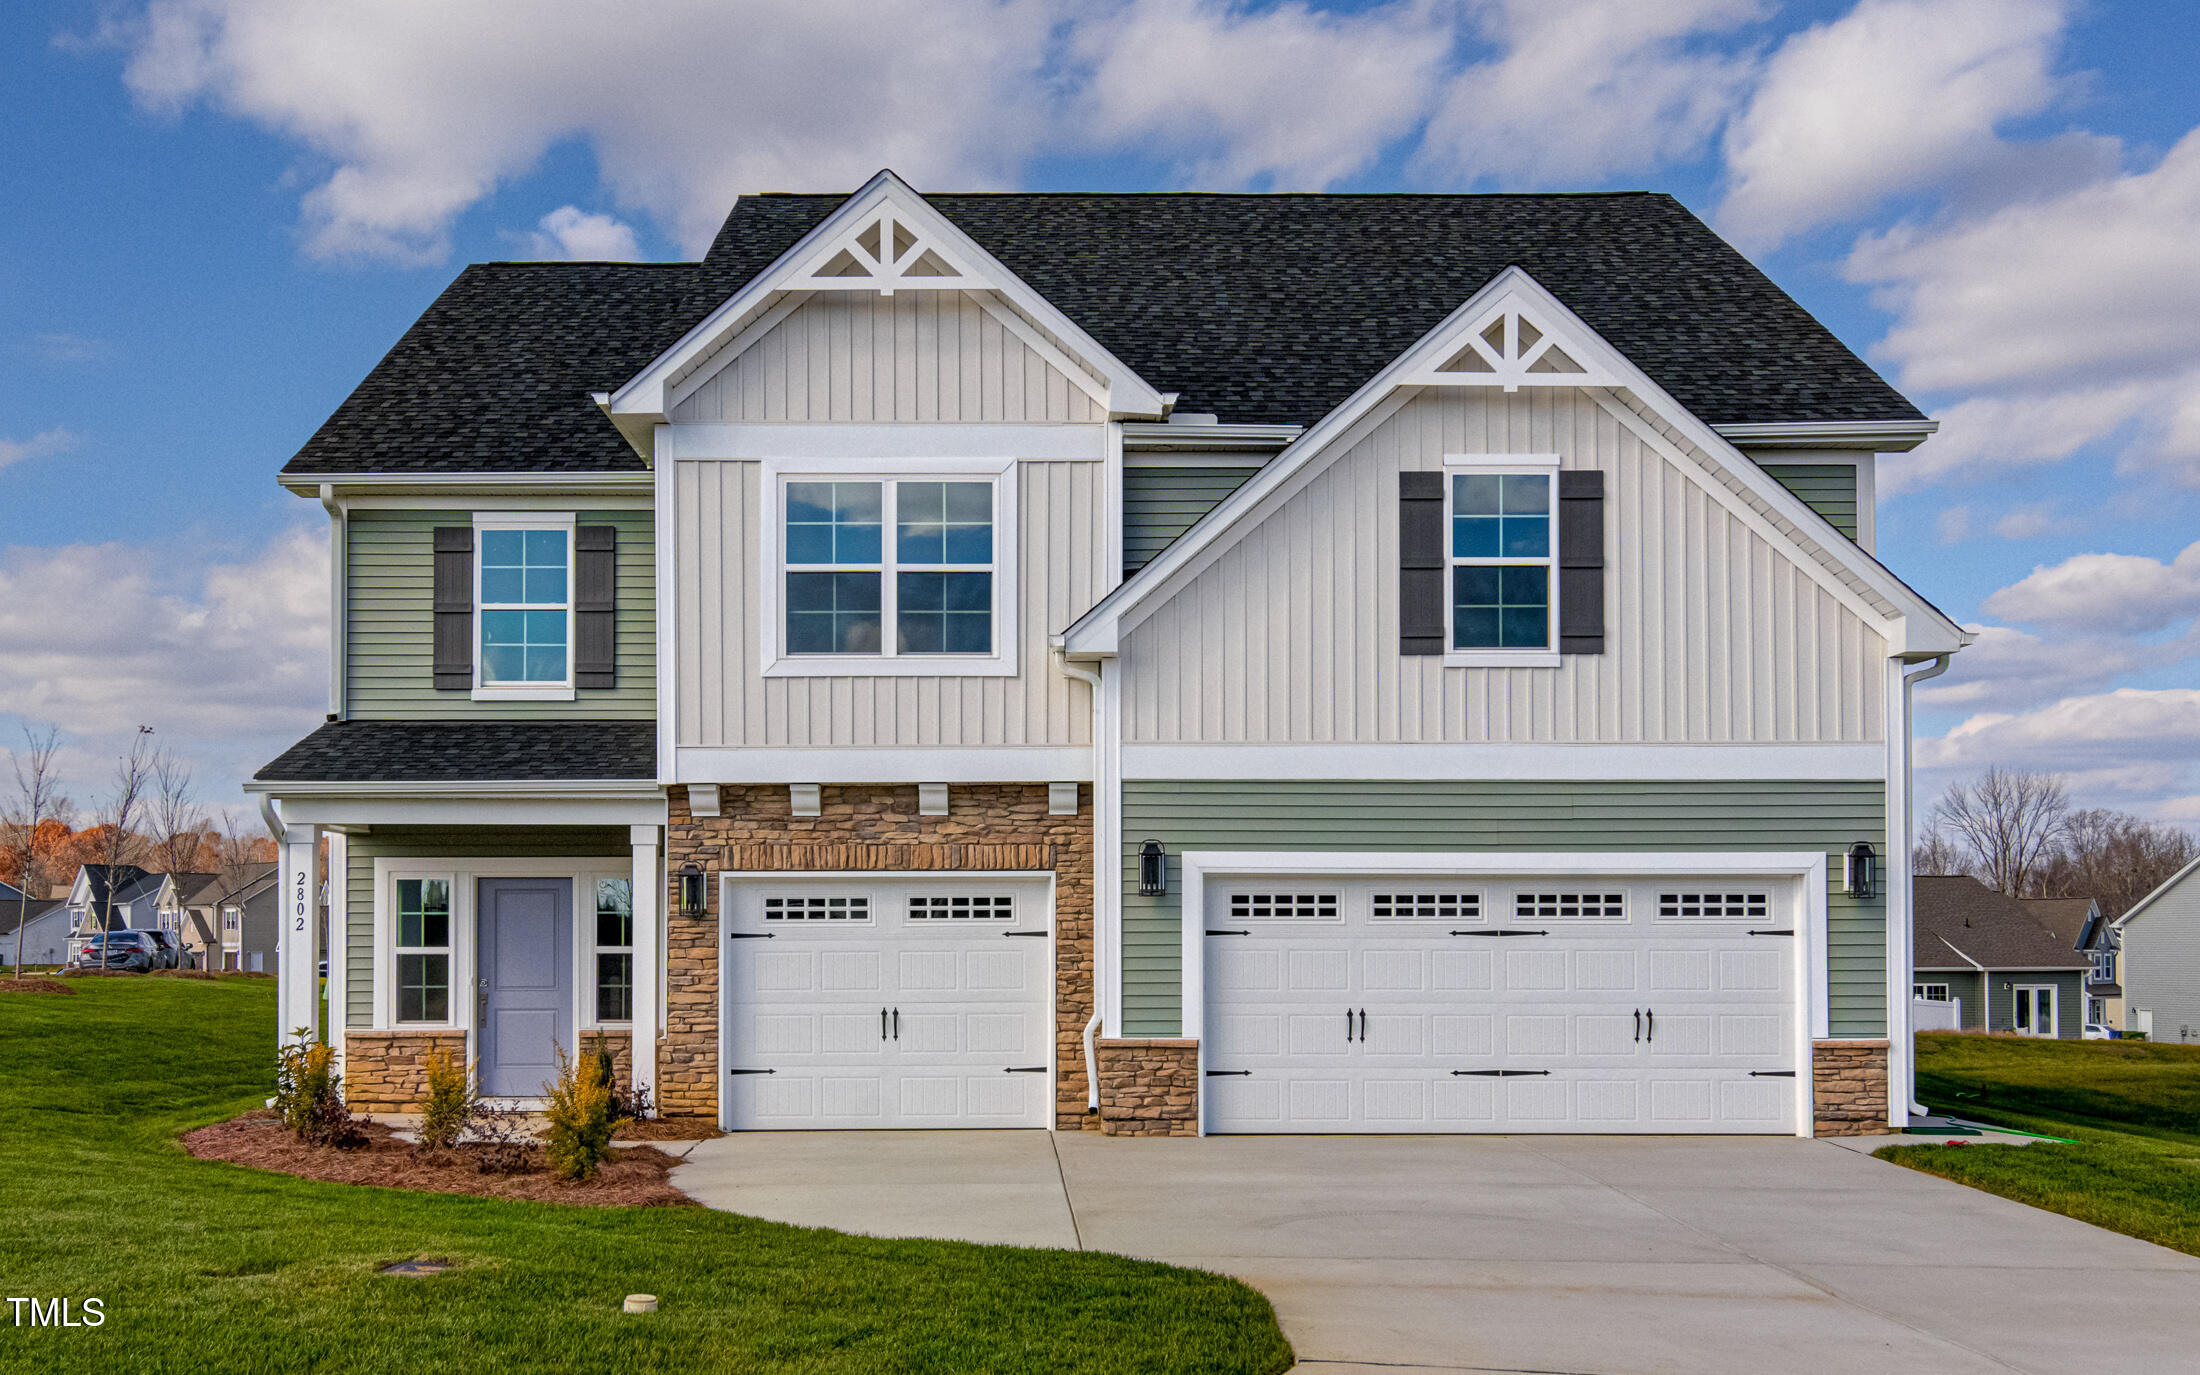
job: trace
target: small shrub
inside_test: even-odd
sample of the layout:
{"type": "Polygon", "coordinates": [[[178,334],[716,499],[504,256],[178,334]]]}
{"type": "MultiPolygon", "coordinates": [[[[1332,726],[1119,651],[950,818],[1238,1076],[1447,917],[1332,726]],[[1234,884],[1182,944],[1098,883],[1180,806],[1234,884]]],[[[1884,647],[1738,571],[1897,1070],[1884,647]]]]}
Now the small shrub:
{"type": "Polygon", "coordinates": [[[608,1155],[615,1122],[612,1087],[597,1076],[595,1058],[591,1054],[569,1059],[559,1046],[559,1075],[545,1086],[549,1102],[544,1114],[550,1127],[543,1143],[551,1167],[560,1178],[576,1180],[591,1178],[608,1155]]]}
{"type": "Polygon", "coordinates": [[[367,1145],[367,1136],[346,1107],[334,1069],[334,1050],[324,1043],[306,1040],[306,1030],[300,1027],[295,1040],[279,1049],[276,1107],[286,1128],[303,1142],[350,1150],[367,1145]]]}
{"type": "Polygon", "coordinates": [[[515,1108],[492,1106],[476,1098],[466,1131],[474,1138],[473,1155],[478,1173],[498,1175],[523,1173],[529,1169],[531,1145],[526,1129],[525,1114],[515,1108]]]}
{"type": "Polygon", "coordinates": [[[446,1150],[455,1146],[473,1123],[479,1103],[470,1068],[450,1048],[438,1046],[422,1060],[426,1083],[418,1135],[419,1146],[426,1149],[446,1150]]]}
{"type": "Polygon", "coordinates": [[[615,1090],[613,1097],[613,1117],[619,1122],[648,1120],[656,1116],[650,1088],[643,1086],[624,1090],[615,1090]]]}

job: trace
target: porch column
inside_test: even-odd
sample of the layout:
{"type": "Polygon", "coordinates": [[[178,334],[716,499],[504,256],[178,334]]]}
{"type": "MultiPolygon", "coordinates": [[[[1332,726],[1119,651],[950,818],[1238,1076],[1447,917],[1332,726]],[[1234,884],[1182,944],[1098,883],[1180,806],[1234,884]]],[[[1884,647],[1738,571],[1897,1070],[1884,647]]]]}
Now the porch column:
{"type": "Polygon", "coordinates": [[[657,1051],[661,1014],[659,991],[664,947],[660,918],[664,881],[659,869],[659,829],[652,824],[631,826],[632,867],[631,884],[633,939],[631,1062],[631,1086],[635,1090],[649,1089],[654,1097],[657,1051]]]}
{"type": "Polygon", "coordinates": [[[285,827],[282,845],[282,894],[279,906],[278,953],[278,1044],[288,1044],[303,1027],[305,1040],[315,1039],[319,1029],[319,990],[320,926],[317,909],[320,884],[320,832],[317,826],[294,824],[285,827]]]}

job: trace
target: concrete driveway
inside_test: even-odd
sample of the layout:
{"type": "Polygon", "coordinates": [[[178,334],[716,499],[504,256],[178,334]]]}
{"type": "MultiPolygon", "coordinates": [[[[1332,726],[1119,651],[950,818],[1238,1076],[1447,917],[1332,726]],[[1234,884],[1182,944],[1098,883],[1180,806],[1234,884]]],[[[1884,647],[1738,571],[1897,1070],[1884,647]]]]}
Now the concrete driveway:
{"type": "Polygon", "coordinates": [[[1103,1250],[1206,1268],[1242,1278],[1269,1296],[1308,1375],[1404,1370],[1675,1375],[1900,1372],[2160,1372],[2187,1367],[2200,1345],[2200,1260],[1877,1161],[1832,1143],[1769,1138],[1401,1137],[1141,1139],[1003,1132],[737,1135],[701,1144],[673,1180],[708,1205],[781,1221],[866,1233],[1103,1250]]]}

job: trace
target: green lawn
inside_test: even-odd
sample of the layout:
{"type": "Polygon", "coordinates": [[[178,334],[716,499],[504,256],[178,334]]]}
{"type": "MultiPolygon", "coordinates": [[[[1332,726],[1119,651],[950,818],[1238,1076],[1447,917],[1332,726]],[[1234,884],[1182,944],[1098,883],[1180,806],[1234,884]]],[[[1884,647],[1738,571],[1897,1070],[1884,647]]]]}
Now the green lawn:
{"type": "Polygon", "coordinates": [[[1878,1151],[1882,1158],[2200,1256],[2200,1046],[2124,1041],[2064,1041],[1927,1032],[1917,1037],[1918,1098],[1932,1108],[2017,1129],[2076,1139],[2077,1144],[2006,1147],[1896,1146],[1878,1151]]]}
{"type": "Polygon", "coordinates": [[[104,1299],[108,1318],[96,1331],[16,1328],[0,1305],[0,1369],[48,1372],[551,1371],[803,1372],[1094,1371],[1280,1372],[1292,1359],[1265,1300],[1246,1286],[1212,1275],[1104,1255],[850,1237],[695,1209],[586,1209],[325,1184],[189,1158],[174,1142],[176,1132],[258,1106],[272,1087],[274,981],[82,980],[77,996],[0,995],[0,1295],[104,1299]],[[427,1280],[379,1277],[379,1265],[415,1255],[455,1258],[459,1268],[427,1280]],[[626,1317],[619,1304],[628,1291],[659,1294],[661,1313],[626,1317]]]}

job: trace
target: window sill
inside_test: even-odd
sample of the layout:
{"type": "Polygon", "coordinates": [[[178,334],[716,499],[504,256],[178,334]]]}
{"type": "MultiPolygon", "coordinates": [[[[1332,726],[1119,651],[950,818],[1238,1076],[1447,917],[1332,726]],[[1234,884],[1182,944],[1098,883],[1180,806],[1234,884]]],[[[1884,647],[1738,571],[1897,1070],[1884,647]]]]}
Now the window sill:
{"type": "Polygon", "coordinates": [[[571,685],[535,686],[504,685],[496,686],[476,686],[470,696],[476,701],[576,701],[576,691],[571,685]]]}
{"type": "Polygon", "coordinates": [[[1443,658],[1445,668],[1556,668],[1562,664],[1562,655],[1555,651],[1507,651],[1499,650],[1477,651],[1454,651],[1446,652],[1443,658]]]}
{"type": "Polygon", "coordinates": [[[1017,677],[1019,665],[1009,656],[915,656],[890,658],[859,655],[778,658],[764,666],[762,677],[1017,677]]]}

